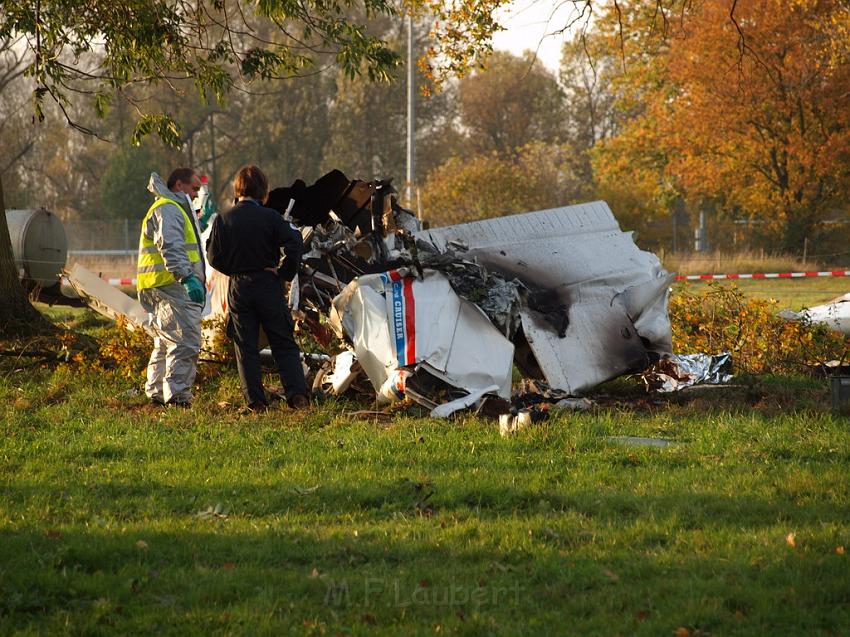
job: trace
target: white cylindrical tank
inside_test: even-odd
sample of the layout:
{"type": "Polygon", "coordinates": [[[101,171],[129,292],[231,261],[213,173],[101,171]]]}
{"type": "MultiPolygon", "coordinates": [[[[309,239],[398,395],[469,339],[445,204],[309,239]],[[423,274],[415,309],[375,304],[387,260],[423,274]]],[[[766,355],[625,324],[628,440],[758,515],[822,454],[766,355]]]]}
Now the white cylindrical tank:
{"type": "Polygon", "coordinates": [[[67,238],[63,225],[56,215],[44,209],[36,210],[7,210],[6,215],[15,263],[24,280],[46,288],[58,283],[61,270],[65,265],[67,253],[67,238]]]}

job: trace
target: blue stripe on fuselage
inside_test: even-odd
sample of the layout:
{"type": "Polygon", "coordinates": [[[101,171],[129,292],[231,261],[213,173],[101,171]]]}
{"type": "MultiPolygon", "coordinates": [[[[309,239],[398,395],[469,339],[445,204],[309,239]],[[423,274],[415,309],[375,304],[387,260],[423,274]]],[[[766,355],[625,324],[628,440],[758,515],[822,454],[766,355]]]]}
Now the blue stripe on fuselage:
{"type": "Polygon", "coordinates": [[[404,307],[403,294],[403,280],[392,281],[392,298],[393,320],[393,334],[395,341],[399,365],[405,365],[405,354],[406,348],[404,307]]]}

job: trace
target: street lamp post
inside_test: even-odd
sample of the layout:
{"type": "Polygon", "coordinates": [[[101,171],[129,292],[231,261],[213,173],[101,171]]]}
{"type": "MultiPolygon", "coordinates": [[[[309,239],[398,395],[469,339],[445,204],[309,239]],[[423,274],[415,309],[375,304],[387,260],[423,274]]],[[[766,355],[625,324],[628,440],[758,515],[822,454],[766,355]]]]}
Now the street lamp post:
{"type": "Polygon", "coordinates": [[[408,207],[413,205],[414,161],[415,155],[414,144],[415,122],[414,64],[413,15],[412,10],[408,16],[408,38],[407,47],[408,51],[407,70],[407,142],[406,165],[406,195],[408,207]]]}

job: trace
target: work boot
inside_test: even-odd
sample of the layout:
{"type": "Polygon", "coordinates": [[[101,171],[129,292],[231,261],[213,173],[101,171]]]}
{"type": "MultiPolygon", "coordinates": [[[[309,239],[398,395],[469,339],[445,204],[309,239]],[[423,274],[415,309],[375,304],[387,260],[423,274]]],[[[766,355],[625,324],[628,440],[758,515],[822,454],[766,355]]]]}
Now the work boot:
{"type": "Polygon", "coordinates": [[[171,407],[177,407],[185,409],[191,408],[193,402],[184,400],[170,400],[164,405],[171,407]]]}
{"type": "Polygon", "coordinates": [[[291,408],[299,410],[302,409],[306,409],[310,407],[310,403],[308,397],[302,394],[298,394],[289,399],[288,403],[291,408]]]}

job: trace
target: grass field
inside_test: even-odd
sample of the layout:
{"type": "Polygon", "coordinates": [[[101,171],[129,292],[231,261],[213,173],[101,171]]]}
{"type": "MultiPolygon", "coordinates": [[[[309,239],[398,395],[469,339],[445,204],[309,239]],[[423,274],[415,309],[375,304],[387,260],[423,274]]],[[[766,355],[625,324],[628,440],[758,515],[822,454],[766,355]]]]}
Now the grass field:
{"type": "MultiPolygon", "coordinates": [[[[53,370],[0,370],[0,634],[94,634],[633,635],[841,635],[850,632],[850,450],[850,420],[829,413],[829,391],[823,378],[737,378],[736,386],[661,397],[645,395],[636,381],[624,378],[599,389],[592,412],[557,416],[512,438],[502,439],[495,423],[471,418],[436,422],[404,414],[363,420],[352,412],[365,406],[336,400],[295,415],[281,407],[260,417],[235,415],[241,398],[235,373],[227,370],[202,386],[192,411],[152,408],[134,391],[139,383],[64,367],[53,370]],[[661,437],[675,444],[661,448],[620,445],[613,436],[661,437]]],[[[96,327],[78,313],[59,310],[52,315],[96,327]]],[[[787,287],[783,298],[793,298],[802,287],[787,287]]]]}
{"type": "MultiPolygon", "coordinates": [[[[751,297],[767,299],[777,299],[779,309],[790,308],[796,310],[806,307],[822,304],[850,291],[850,277],[823,277],[825,278],[794,279],[738,280],[733,283],[751,297]]],[[[709,283],[701,282],[678,282],[673,287],[674,291],[686,287],[697,291],[706,287],[709,283]]],[[[732,282],[725,282],[725,286],[732,282]]]]}

